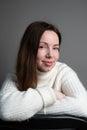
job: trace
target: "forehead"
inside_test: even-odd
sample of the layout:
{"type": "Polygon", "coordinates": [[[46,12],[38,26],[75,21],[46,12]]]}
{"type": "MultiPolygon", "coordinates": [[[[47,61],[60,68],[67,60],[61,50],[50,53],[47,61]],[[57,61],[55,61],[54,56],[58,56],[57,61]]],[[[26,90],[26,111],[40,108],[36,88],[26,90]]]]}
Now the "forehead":
{"type": "Polygon", "coordinates": [[[58,44],[59,43],[59,39],[57,34],[53,31],[49,30],[48,30],[44,32],[41,37],[40,42],[53,43],[58,44]]]}

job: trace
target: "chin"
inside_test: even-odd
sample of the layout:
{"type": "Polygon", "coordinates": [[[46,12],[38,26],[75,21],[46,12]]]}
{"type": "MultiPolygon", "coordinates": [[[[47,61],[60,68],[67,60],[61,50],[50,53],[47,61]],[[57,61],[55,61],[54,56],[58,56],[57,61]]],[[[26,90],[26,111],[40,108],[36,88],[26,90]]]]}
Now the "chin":
{"type": "Polygon", "coordinates": [[[43,66],[44,67],[39,67],[38,70],[42,72],[47,72],[51,70],[55,65],[55,64],[49,67],[43,66]]]}
{"type": "Polygon", "coordinates": [[[48,67],[50,68],[43,69],[43,72],[47,72],[51,70],[53,67],[48,67]]]}

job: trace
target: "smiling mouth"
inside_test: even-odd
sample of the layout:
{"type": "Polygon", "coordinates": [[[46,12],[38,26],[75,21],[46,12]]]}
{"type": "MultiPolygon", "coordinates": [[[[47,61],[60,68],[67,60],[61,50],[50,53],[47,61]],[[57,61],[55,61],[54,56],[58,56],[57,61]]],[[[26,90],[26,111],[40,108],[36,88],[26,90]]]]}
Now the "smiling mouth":
{"type": "Polygon", "coordinates": [[[44,61],[45,66],[50,67],[53,65],[53,62],[48,61],[44,61]]]}

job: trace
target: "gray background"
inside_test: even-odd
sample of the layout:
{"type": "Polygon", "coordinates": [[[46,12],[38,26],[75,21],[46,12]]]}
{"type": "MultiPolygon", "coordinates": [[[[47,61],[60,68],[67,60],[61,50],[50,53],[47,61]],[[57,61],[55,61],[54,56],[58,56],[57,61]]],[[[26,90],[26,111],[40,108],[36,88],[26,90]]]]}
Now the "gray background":
{"type": "Polygon", "coordinates": [[[87,88],[87,61],[87,51],[86,53],[87,45],[87,0],[0,0],[0,85],[1,85],[7,74],[15,70],[16,55],[18,50],[20,40],[23,34],[25,29],[28,25],[30,23],[33,21],[38,20],[45,20],[54,24],[58,26],[62,34],[62,39],[63,37],[60,55],[60,61],[67,63],[70,66],[76,71],[80,79],[86,88],[87,88]]]}

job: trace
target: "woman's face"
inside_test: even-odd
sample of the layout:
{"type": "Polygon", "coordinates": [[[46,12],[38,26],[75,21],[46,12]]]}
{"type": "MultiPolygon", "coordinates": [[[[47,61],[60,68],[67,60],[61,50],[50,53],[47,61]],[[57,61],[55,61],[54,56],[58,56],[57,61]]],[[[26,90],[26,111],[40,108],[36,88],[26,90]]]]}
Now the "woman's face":
{"type": "Polygon", "coordinates": [[[39,71],[46,72],[52,69],[57,61],[58,61],[59,57],[59,39],[57,35],[54,31],[53,31],[48,30],[44,32],[40,40],[39,46],[37,54],[37,68],[39,71]]]}

